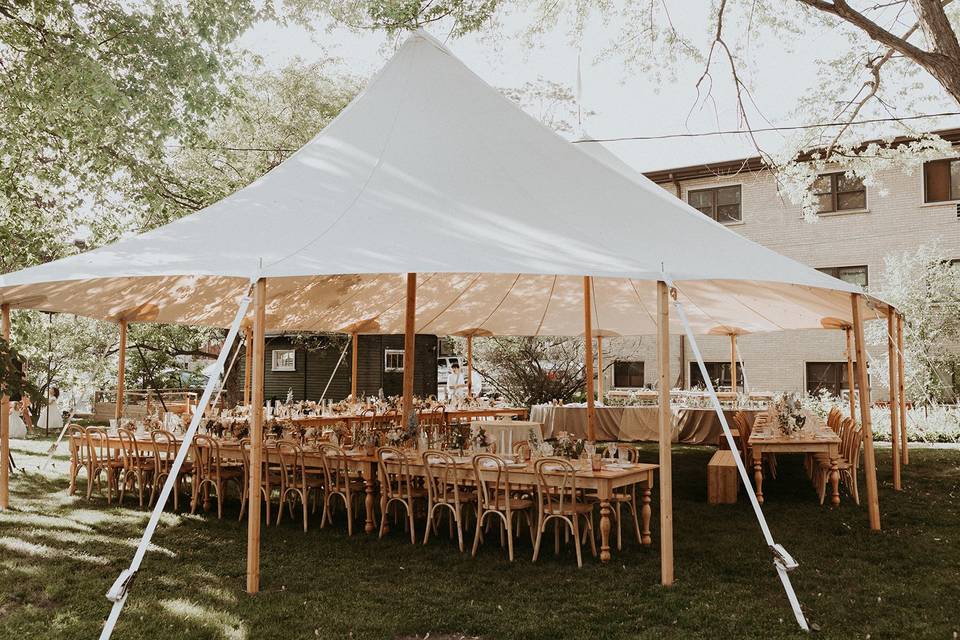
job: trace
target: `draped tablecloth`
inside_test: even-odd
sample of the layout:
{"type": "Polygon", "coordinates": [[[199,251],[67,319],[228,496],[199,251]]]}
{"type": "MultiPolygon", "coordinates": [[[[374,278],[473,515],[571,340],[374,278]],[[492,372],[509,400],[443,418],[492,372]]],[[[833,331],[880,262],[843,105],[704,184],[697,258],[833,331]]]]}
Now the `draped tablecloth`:
{"type": "MultiPolygon", "coordinates": [[[[658,406],[644,406],[640,407],[596,407],[596,440],[658,441],[658,406]]],[[[690,444],[716,444],[723,433],[720,423],[714,409],[686,408],[672,411],[672,438],[674,442],[690,444]]],[[[587,434],[586,423],[586,408],[575,406],[536,405],[531,408],[530,420],[543,423],[543,433],[546,438],[556,437],[559,432],[564,431],[575,437],[585,438],[587,434]]],[[[733,416],[738,410],[724,411],[728,424],[732,424],[733,416]]],[[[758,410],[744,410],[751,421],[758,410]]]]}

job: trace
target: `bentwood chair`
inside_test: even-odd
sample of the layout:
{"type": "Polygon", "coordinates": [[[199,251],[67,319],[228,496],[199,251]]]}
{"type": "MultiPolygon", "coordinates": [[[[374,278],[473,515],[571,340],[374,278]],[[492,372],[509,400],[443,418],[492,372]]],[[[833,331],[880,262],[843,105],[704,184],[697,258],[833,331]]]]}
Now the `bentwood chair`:
{"type": "Polygon", "coordinates": [[[134,431],[124,428],[118,428],[118,436],[121,444],[122,456],[122,475],[119,485],[119,497],[118,502],[122,505],[127,488],[136,488],[140,508],[144,507],[144,495],[146,487],[151,482],[154,469],[154,462],[152,456],[141,450],[134,431]]]}
{"type": "Polygon", "coordinates": [[[575,545],[578,567],[582,567],[580,526],[578,521],[582,518],[589,532],[592,553],[596,557],[596,549],[592,521],[593,504],[584,500],[582,493],[578,490],[576,480],[576,470],[569,460],[562,458],[543,458],[536,461],[534,466],[538,489],[538,517],[539,521],[534,545],[533,562],[537,560],[544,531],[548,523],[553,519],[555,530],[555,553],[559,553],[560,523],[569,528],[575,545]]]}
{"type": "Polygon", "coordinates": [[[219,444],[217,440],[209,436],[203,435],[195,435],[192,445],[193,465],[193,475],[191,509],[191,513],[195,513],[202,493],[204,511],[208,508],[209,497],[208,492],[212,487],[217,501],[217,517],[222,520],[223,500],[227,483],[232,482],[237,485],[241,496],[244,491],[245,479],[244,466],[225,461],[221,458],[219,444]]]}
{"type": "Polygon", "coordinates": [[[508,556],[511,563],[514,558],[513,542],[514,532],[514,514],[524,513],[532,538],[533,528],[530,512],[534,502],[528,498],[518,496],[520,487],[511,482],[509,470],[502,458],[489,454],[478,454],[472,459],[478,492],[478,500],[476,529],[471,556],[475,557],[480,543],[484,521],[491,517],[497,519],[501,524],[501,545],[505,531],[508,548],[508,556]]]}
{"type": "Polygon", "coordinates": [[[353,516],[353,503],[355,499],[362,498],[365,494],[365,485],[363,479],[350,472],[347,455],[341,447],[331,444],[321,444],[319,449],[323,466],[323,508],[321,518],[321,529],[328,523],[332,524],[333,497],[339,497],[344,502],[347,518],[348,535],[352,536],[353,516]]]}
{"type": "MultiPolygon", "coordinates": [[[[271,498],[273,487],[280,487],[282,481],[281,476],[276,467],[268,464],[268,454],[266,442],[263,446],[263,454],[260,464],[260,483],[258,499],[262,498],[264,502],[264,510],[266,525],[270,525],[271,498]]],[[[252,441],[248,438],[243,438],[240,442],[244,473],[243,490],[241,498],[241,510],[238,518],[242,520],[250,504],[251,497],[249,491],[252,466],[250,451],[252,441]]]]}
{"type": "MultiPolygon", "coordinates": [[[[858,474],[860,453],[863,439],[862,429],[856,429],[849,427],[841,440],[840,451],[840,458],[837,462],[840,478],[847,487],[856,504],[860,505],[857,478],[858,474]]],[[[824,501],[831,469],[829,456],[825,454],[817,454],[815,458],[816,465],[815,482],[821,505],[824,501]]]]}
{"type": "Polygon", "coordinates": [[[377,450],[378,464],[378,469],[381,491],[381,523],[379,537],[382,538],[388,530],[387,519],[390,505],[402,505],[405,511],[406,518],[412,544],[416,544],[416,537],[414,517],[414,500],[421,500],[427,497],[427,491],[416,486],[409,468],[409,462],[402,451],[393,447],[381,447],[377,450]]]}
{"type": "Polygon", "coordinates": [[[94,481],[102,494],[102,487],[100,478],[101,474],[106,475],[107,495],[108,505],[112,502],[113,491],[118,485],[118,481],[123,469],[123,461],[115,455],[113,448],[109,445],[109,441],[105,430],[98,428],[88,428],[86,435],[88,442],[88,476],[87,499],[91,498],[94,481]]]}
{"type": "Polygon", "coordinates": [[[436,515],[438,511],[447,511],[451,538],[453,526],[457,531],[459,551],[464,552],[463,529],[464,506],[475,502],[476,494],[462,489],[455,458],[446,452],[435,450],[428,450],[423,454],[423,458],[428,494],[427,521],[423,544],[427,544],[432,528],[436,534],[436,515]]]}
{"type": "Polygon", "coordinates": [[[67,430],[70,446],[71,457],[69,495],[75,495],[77,488],[77,479],[81,468],[85,469],[88,477],[88,486],[90,481],[90,471],[89,462],[90,458],[89,441],[84,428],[77,425],[70,425],[67,430]]]}
{"type": "Polygon", "coordinates": [[[292,516],[294,503],[299,499],[302,507],[303,529],[306,533],[308,529],[308,502],[310,497],[314,492],[321,491],[323,486],[323,475],[308,474],[304,462],[304,453],[302,447],[294,441],[280,440],[277,445],[277,449],[280,461],[281,483],[280,500],[276,524],[279,526],[282,519],[284,502],[286,503],[292,516]]]}
{"type": "MultiPolygon", "coordinates": [[[[155,497],[172,472],[172,468],[180,443],[174,434],[165,430],[156,430],[151,433],[153,452],[154,471],[149,504],[153,504],[155,497]]],[[[179,512],[179,497],[183,481],[192,474],[192,463],[185,460],[177,476],[174,480],[173,494],[174,498],[174,510],[179,512]]]]}
{"type": "MultiPolygon", "coordinates": [[[[734,423],[739,433],[741,448],[740,452],[747,469],[752,468],[753,463],[752,448],[748,442],[752,432],[752,427],[750,419],[744,412],[737,411],[734,415],[734,423]]],[[[767,465],[768,470],[772,478],[776,478],[776,459],[774,453],[764,453],[762,459],[767,465]]]]}

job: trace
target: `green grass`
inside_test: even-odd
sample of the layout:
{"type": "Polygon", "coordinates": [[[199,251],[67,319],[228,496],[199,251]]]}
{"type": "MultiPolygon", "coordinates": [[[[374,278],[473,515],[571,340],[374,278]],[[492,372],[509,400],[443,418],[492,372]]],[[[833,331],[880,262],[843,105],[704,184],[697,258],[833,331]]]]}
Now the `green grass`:
{"type": "MultiPolygon", "coordinates": [[[[400,527],[383,540],[360,533],[348,538],[342,518],[333,528],[319,529],[319,516],[305,535],[293,520],[264,531],[262,549],[262,592],[253,598],[244,593],[246,525],[236,521],[238,503],[232,499],[222,522],[210,517],[170,517],[153,541],[166,552],[149,553],[115,632],[114,638],[376,638],[466,636],[488,638],[801,638],[744,495],[737,506],[712,507],[705,504],[707,448],[677,447],[674,454],[676,586],[660,588],[656,507],[653,548],[642,548],[631,539],[606,567],[587,555],[585,568],[577,570],[571,547],[554,558],[551,544],[539,563],[531,564],[529,539],[518,543],[518,560],[511,565],[498,545],[489,539],[476,560],[460,554],[445,535],[426,546],[412,546],[400,527]]],[[[914,450],[905,473],[905,491],[896,495],[889,484],[890,451],[879,450],[883,533],[869,532],[866,511],[846,498],[838,510],[818,506],[798,458],[780,457],[780,478],[765,483],[767,517],[775,536],[801,564],[792,581],[809,618],[826,638],[953,638],[960,627],[960,450],[914,450]]],[[[60,473],[16,475],[12,511],[0,516],[0,638],[93,638],[110,609],[103,595],[128,562],[146,519],[146,512],[107,506],[103,498],[68,500],[66,477],[60,473]]],[[[38,457],[16,452],[25,467],[36,466],[38,457]]],[[[656,450],[648,448],[644,456],[654,462],[656,450]]]]}

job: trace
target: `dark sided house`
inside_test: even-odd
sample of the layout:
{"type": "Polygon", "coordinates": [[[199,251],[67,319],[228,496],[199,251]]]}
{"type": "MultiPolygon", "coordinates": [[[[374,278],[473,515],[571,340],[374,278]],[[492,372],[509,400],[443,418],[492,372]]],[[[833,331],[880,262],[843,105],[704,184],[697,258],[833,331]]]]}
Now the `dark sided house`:
{"type": "MultiPolygon", "coordinates": [[[[288,335],[267,335],[265,345],[264,398],[284,401],[292,388],[294,400],[318,400],[331,377],[343,348],[337,346],[316,350],[308,350],[288,335]]],[[[361,396],[374,396],[382,388],[385,396],[398,396],[402,394],[404,335],[361,335],[358,339],[358,391],[361,396]]],[[[421,396],[435,395],[437,391],[437,372],[438,338],[433,335],[417,335],[415,344],[414,393],[421,396]]],[[[324,398],[339,401],[350,394],[352,357],[349,346],[324,398]]],[[[242,402],[245,360],[242,348],[234,366],[234,389],[239,390],[238,399],[242,402]]]]}

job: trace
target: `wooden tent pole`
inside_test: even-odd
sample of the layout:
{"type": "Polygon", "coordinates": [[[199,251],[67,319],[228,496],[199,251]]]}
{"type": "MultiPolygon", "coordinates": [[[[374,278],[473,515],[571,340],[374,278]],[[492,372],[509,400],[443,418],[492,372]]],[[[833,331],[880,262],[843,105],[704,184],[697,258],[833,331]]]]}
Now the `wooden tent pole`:
{"type": "Polygon", "coordinates": [[[126,319],[120,319],[119,324],[120,335],[119,340],[118,366],[115,416],[118,426],[124,410],[125,398],[125,374],[127,335],[128,324],[126,319]]]}
{"type": "Polygon", "coordinates": [[[587,414],[587,441],[594,442],[596,438],[595,429],[595,401],[594,392],[593,349],[591,302],[591,290],[592,280],[590,276],[583,277],[584,330],[584,354],[587,414]]]}
{"type": "MultiPolygon", "coordinates": [[[[9,506],[9,427],[9,418],[10,400],[8,395],[4,392],[0,398],[0,510],[7,510],[9,506]]],[[[2,304],[0,308],[0,320],[2,320],[2,337],[9,345],[10,335],[10,311],[9,304],[2,304]]]]}
{"type": "Polygon", "coordinates": [[[467,394],[469,398],[473,396],[472,380],[473,364],[473,342],[472,344],[473,336],[471,335],[466,335],[467,347],[467,357],[466,376],[467,394]]]}
{"type": "Polygon", "coordinates": [[[658,372],[658,411],[660,498],[661,575],[661,583],[666,586],[671,586],[674,581],[673,534],[672,513],[672,439],[670,397],[670,345],[668,288],[665,282],[657,281],[657,350],[658,372]]]}
{"type": "Polygon", "coordinates": [[[898,367],[896,357],[895,332],[895,313],[890,309],[887,319],[887,331],[889,390],[890,427],[891,431],[893,484],[896,491],[902,490],[901,481],[901,466],[899,416],[898,389],[897,375],[898,367]]]}
{"type": "Polygon", "coordinates": [[[872,530],[881,530],[875,455],[872,428],[870,393],[868,374],[863,321],[861,310],[861,294],[852,293],[851,297],[856,353],[857,369],[860,403],[861,427],[863,436],[864,456],[864,468],[867,485],[867,495],[870,526],[872,530]]]}
{"type": "Polygon", "coordinates": [[[597,341],[597,401],[602,404],[603,403],[604,389],[604,369],[602,335],[598,335],[596,339],[597,341]]]}
{"type": "Polygon", "coordinates": [[[251,371],[253,359],[253,329],[249,325],[244,328],[245,352],[244,387],[244,405],[249,407],[251,402],[251,371]]]}
{"type": "Polygon", "coordinates": [[[352,339],[351,352],[351,395],[353,402],[358,402],[358,365],[359,361],[358,352],[358,332],[353,332],[351,337],[352,339]]]}
{"type": "Polygon", "coordinates": [[[258,593],[260,584],[261,485],[263,438],[265,319],[266,279],[261,278],[255,283],[253,300],[254,310],[252,348],[252,401],[249,414],[250,432],[248,507],[247,560],[246,589],[249,594],[258,593]]]}
{"type": "Polygon", "coordinates": [[[413,409],[414,370],[415,360],[416,300],[417,273],[407,273],[407,279],[405,313],[405,328],[403,382],[402,421],[401,428],[407,428],[413,409]]]}
{"type": "Polygon", "coordinates": [[[851,420],[856,422],[856,406],[855,391],[857,387],[853,357],[852,327],[845,327],[847,365],[848,383],[849,407],[851,420]]]}
{"type": "Polygon", "coordinates": [[[734,333],[730,333],[730,358],[731,380],[731,391],[737,394],[737,335],[734,333]]]}
{"type": "Polygon", "coordinates": [[[904,345],[903,316],[898,313],[897,318],[898,390],[899,407],[900,419],[899,423],[901,431],[901,443],[902,465],[909,465],[909,454],[906,421],[906,403],[904,390],[905,382],[905,358],[904,345]]]}

